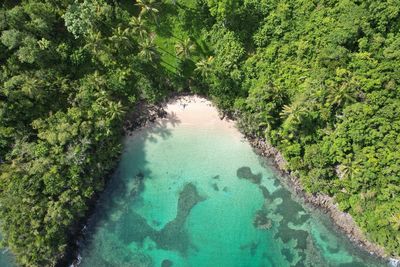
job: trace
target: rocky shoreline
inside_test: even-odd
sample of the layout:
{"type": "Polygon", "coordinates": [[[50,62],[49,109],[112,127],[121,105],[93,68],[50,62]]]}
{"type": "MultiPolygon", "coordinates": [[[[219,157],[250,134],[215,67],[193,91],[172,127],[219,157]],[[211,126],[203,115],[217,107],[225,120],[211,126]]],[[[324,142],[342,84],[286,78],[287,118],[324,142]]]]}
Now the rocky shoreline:
{"type": "Polygon", "coordinates": [[[149,123],[154,123],[157,119],[166,117],[167,113],[164,109],[164,105],[156,104],[140,103],[134,107],[133,111],[128,114],[124,123],[123,128],[125,135],[131,135],[133,131],[146,126],[149,123]]]}
{"type": "MultiPolygon", "coordinates": [[[[322,211],[328,215],[336,226],[356,245],[362,249],[375,256],[386,260],[394,267],[400,267],[400,258],[391,257],[385,253],[384,248],[375,244],[368,240],[356,224],[351,215],[340,210],[332,197],[324,194],[310,194],[306,193],[300,182],[299,178],[294,175],[286,169],[287,163],[283,156],[278,149],[274,147],[265,140],[252,136],[245,136],[250,145],[255,149],[256,153],[270,160],[276,169],[283,178],[282,180],[292,192],[307,204],[322,211]]],[[[141,104],[135,107],[135,110],[129,114],[124,125],[124,130],[126,135],[131,135],[132,132],[154,122],[160,118],[165,118],[167,114],[164,108],[166,104],[172,101],[179,101],[182,106],[189,104],[190,102],[183,100],[184,97],[190,96],[190,94],[180,94],[171,96],[167,101],[154,105],[150,104],[141,104]]],[[[220,111],[220,120],[231,120],[235,121],[235,117],[220,111]]]]}
{"type": "MultiPolygon", "coordinates": [[[[293,193],[306,203],[322,211],[327,214],[338,228],[346,234],[353,243],[371,254],[383,259],[387,260],[391,267],[400,267],[400,258],[391,258],[385,253],[383,248],[367,240],[366,238],[349,214],[341,211],[335,203],[333,198],[323,194],[319,194],[311,195],[306,193],[298,178],[286,170],[286,161],[279,151],[265,140],[251,136],[246,136],[247,140],[257,153],[271,161],[276,169],[284,179],[283,181],[293,193]]],[[[156,104],[141,103],[135,107],[133,111],[128,114],[124,123],[123,128],[125,136],[131,136],[133,132],[154,122],[158,119],[167,117],[167,113],[164,108],[168,102],[179,100],[184,96],[188,96],[191,94],[183,94],[181,95],[173,95],[166,101],[156,104]]],[[[90,218],[96,205],[99,195],[92,200],[89,211],[80,224],[82,229],[74,236],[75,243],[69,254],[69,267],[75,267],[79,266],[80,260],[80,244],[85,235],[86,223],[90,218]]],[[[220,113],[220,120],[235,120],[232,116],[227,116],[230,114],[220,113]]],[[[180,101],[182,106],[190,102],[180,101]]]]}
{"type": "Polygon", "coordinates": [[[340,230],[345,233],[352,242],[369,253],[383,259],[388,260],[389,264],[394,267],[400,267],[400,259],[398,258],[391,257],[385,253],[384,248],[377,245],[369,241],[362,232],[360,228],[356,224],[351,215],[340,210],[332,197],[324,194],[312,194],[306,193],[300,182],[299,178],[286,170],[287,163],[282,154],[265,140],[256,137],[246,136],[246,138],[258,154],[266,158],[271,160],[275,168],[280,174],[284,178],[283,181],[293,193],[294,193],[307,204],[319,209],[326,213],[340,230]]]}
{"type": "MultiPolygon", "coordinates": [[[[356,224],[351,215],[340,210],[332,197],[324,194],[310,194],[306,193],[300,182],[299,178],[286,170],[287,163],[280,151],[274,147],[265,140],[252,136],[245,136],[248,141],[258,154],[270,160],[273,164],[275,168],[283,178],[283,181],[293,193],[306,203],[326,213],[340,230],[347,235],[352,242],[369,253],[383,259],[388,260],[392,267],[400,267],[400,259],[391,257],[385,253],[384,248],[373,243],[368,240],[356,224]]],[[[179,101],[181,105],[186,105],[190,103],[182,99],[187,96],[186,94],[172,96],[169,100],[157,105],[142,104],[137,106],[135,110],[130,115],[124,127],[126,134],[130,134],[137,129],[143,127],[159,118],[164,118],[167,114],[164,108],[166,104],[172,101],[179,101]]],[[[220,112],[220,120],[235,120],[234,116],[220,112]]]]}

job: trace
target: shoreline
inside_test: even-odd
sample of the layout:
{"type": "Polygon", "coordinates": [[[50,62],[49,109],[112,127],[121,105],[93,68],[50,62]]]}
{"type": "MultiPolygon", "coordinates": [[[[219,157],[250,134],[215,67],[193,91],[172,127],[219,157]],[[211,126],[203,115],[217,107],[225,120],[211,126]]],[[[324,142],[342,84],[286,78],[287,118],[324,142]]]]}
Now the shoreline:
{"type": "Polygon", "coordinates": [[[309,205],[313,208],[317,209],[328,215],[334,225],[348,237],[353,244],[372,255],[385,260],[389,262],[393,261],[395,266],[400,266],[400,259],[392,257],[385,253],[384,248],[369,241],[361,230],[357,225],[350,214],[340,210],[332,197],[324,194],[317,194],[313,195],[306,192],[302,186],[300,180],[289,172],[285,170],[286,161],[280,152],[266,141],[260,138],[247,136],[246,139],[254,149],[256,153],[265,158],[269,159],[275,169],[282,178],[281,181],[285,183],[289,190],[297,196],[304,204],[309,205]]]}
{"type": "MultiPolygon", "coordinates": [[[[372,255],[392,263],[393,266],[400,266],[400,259],[389,255],[385,253],[384,248],[372,242],[367,239],[350,214],[340,210],[332,197],[322,194],[318,194],[312,195],[307,193],[302,186],[300,180],[289,172],[285,170],[286,161],[278,149],[270,145],[267,141],[257,137],[253,137],[244,135],[238,126],[235,118],[231,118],[221,113],[218,113],[218,118],[221,122],[225,122],[233,126],[239,133],[249,143],[256,153],[272,163],[274,168],[282,178],[281,180],[291,192],[295,194],[303,203],[312,207],[328,215],[333,224],[344,234],[348,237],[353,244],[361,249],[372,255]]],[[[167,107],[169,103],[180,102],[184,105],[206,100],[218,111],[216,112],[221,112],[212,102],[205,97],[194,95],[186,95],[182,96],[176,96],[171,98],[164,107],[167,107]]]]}
{"type": "MultiPolygon", "coordinates": [[[[295,194],[303,203],[328,215],[334,225],[348,237],[353,244],[370,254],[386,261],[392,266],[396,267],[400,267],[400,258],[390,256],[384,252],[384,248],[377,245],[366,239],[360,228],[356,224],[350,214],[340,211],[333,198],[322,194],[311,195],[306,193],[297,177],[285,170],[286,162],[281,153],[274,147],[270,145],[267,141],[257,137],[244,135],[236,123],[236,119],[224,115],[207,97],[190,94],[178,94],[169,97],[157,104],[140,103],[128,114],[123,124],[123,138],[129,137],[139,130],[150,126],[157,121],[167,118],[171,115],[175,116],[174,112],[184,111],[190,104],[199,103],[208,105],[216,110],[216,119],[225,123],[224,127],[234,128],[251,146],[257,154],[272,163],[272,166],[282,178],[281,180],[291,192],[295,194]]],[[[104,191],[102,191],[92,200],[87,214],[78,225],[81,226],[78,231],[71,239],[75,242],[71,247],[70,254],[65,256],[70,267],[79,266],[82,246],[80,245],[86,236],[85,230],[87,225],[91,218],[98,203],[99,197],[104,191]]],[[[114,172],[111,171],[106,180],[106,185],[114,172]]],[[[189,119],[196,121],[199,117],[189,119]]]]}
{"type": "MultiPolygon", "coordinates": [[[[117,169],[117,165],[109,171],[105,176],[105,184],[103,190],[94,194],[93,198],[88,201],[88,208],[83,217],[77,221],[73,228],[71,236],[69,237],[67,249],[63,257],[59,259],[55,266],[60,267],[66,266],[71,267],[76,267],[80,266],[82,245],[87,237],[87,226],[89,225],[102,194],[104,193],[109,182],[117,169]]],[[[159,104],[140,103],[134,106],[131,112],[127,113],[126,117],[122,125],[122,133],[121,140],[133,134],[134,132],[147,127],[150,123],[154,123],[155,121],[166,117],[167,113],[164,108],[165,106],[164,101],[159,104]]],[[[118,156],[117,163],[119,160],[121,155],[118,156]]]]}

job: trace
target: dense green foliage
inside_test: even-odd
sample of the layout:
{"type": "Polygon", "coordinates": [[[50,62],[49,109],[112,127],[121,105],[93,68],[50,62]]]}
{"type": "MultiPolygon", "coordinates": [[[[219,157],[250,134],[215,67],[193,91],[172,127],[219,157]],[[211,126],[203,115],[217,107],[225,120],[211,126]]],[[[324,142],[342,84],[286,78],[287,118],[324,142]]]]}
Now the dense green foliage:
{"type": "Polygon", "coordinates": [[[74,226],[87,209],[87,203],[98,191],[102,190],[107,172],[113,168],[120,151],[121,126],[127,107],[139,100],[155,101],[165,90],[158,85],[163,83],[157,79],[165,77],[159,70],[160,76],[152,76],[159,63],[141,56],[140,43],[147,41],[136,32],[132,22],[133,16],[119,5],[98,0],[79,3],[72,1],[22,1],[18,5],[4,4],[0,12],[1,45],[0,104],[0,148],[2,160],[0,182],[0,217],[4,241],[12,250],[21,264],[32,266],[52,266],[64,253],[74,226]]]}
{"type": "Polygon", "coordinates": [[[287,168],[300,178],[309,193],[321,192],[334,196],[343,210],[349,212],[371,240],[385,246],[389,254],[400,254],[400,39],[400,1],[379,1],[231,0],[164,1],[48,0],[7,1],[3,3],[0,10],[0,221],[4,244],[10,247],[23,266],[52,266],[62,258],[68,245],[68,237],[76,231],[76,222],[86,213],[89,199],[102,190],[108,172],[112,169],[119,154],[123,120],[128,109],[139,101],[157,102],[172,91],[186,90],[208,94],[223,111],[235,116],[245,134],[266,139],[281,150],[288,162],[287,168]]]}
{"type": "Polygon", "coordinates": [[[221,107],[236,115],[244,133],[266,139],[281,150],[288,163],[287,169],[300,178],[307,191],[311,193],[321,192],[334,196],[342,210],[349,212],[371,240],[384,246],[389,253],[400,254],[400,61],[400,1],[351,1],[347,0],[325,1],[261,1],[246,0],[242,1],[204,1],[215,18],[214,24],[206,31],[215,57],[205,78],[210,88],[210,93],[221,107]],[[222,16],[224,9],[233,6],[232,2],[236,2],[235,13],[227,12],[230,17],[222,16]]]}

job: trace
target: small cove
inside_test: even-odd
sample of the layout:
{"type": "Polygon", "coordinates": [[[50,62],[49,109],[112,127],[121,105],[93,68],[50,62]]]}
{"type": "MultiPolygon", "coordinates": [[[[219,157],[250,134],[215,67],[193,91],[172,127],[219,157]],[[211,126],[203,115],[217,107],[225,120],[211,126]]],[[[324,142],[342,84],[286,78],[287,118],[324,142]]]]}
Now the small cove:
{"type": "Polygon", "coordinates": [[[281,183],[276,173],[256,154],[231,123],[219,120],[217,112],[208,101],[196,98],[193,103],[185,105],[174,103],[168,107],[168,117],[127,137],[124,142],[125,149],[118,168],[104,193],[88,226],[87,237],[83,246],[81,267],[99,266],[301,266],[382,266],[386,265],[353,245],[345,236],[337,231],[326,216],[301,205],[281,183]]]}
{"type": "MultiPolygon", "coordinates": [[[[215,266],[385,266],[388,265],[358,248],[332,224],[328,217],[319,211],[303,205],[281,184],[279,175],[262,158],[257,155],[230,122],[220,120],[216,111],[206,99],[190,98],[188,103],[175,102],[169,105],[167,118],[157,121],[154,125],[139,130],[124,139],[124,152],[118,167],[101,197],[94,213],[90,218],[82,246],[80,267],[93,267],[188,266],[192,267],[215,266]]],[[[15,266],[10,253],[3,250],[0,254],[0,266],[5,267],[15,266]]]]}

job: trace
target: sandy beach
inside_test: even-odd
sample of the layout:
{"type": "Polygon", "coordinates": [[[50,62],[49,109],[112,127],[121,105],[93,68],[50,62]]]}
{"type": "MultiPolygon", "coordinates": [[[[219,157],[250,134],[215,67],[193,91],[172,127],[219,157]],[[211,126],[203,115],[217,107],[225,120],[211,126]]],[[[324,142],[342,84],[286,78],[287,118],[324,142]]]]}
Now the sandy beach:
{"type": "MultiPolygon", "coordinates": [[[[258,154],[274,161],[277,168],[277,172],[281,173],[287,182],[288,177],[290,181],[288,185],[290,190],[301,198],[306,203],[312,206],[320,209],[327,213],[335,224],[357,245],[372,254],[385,258],[387,256],[381,247],[368,241],[350,216],[346,213],[340,211],[337,206],[331,198],[323,195],[311,196],[305,193],[300,183],[296,177],[292,176],[283,169],[286,164],[285,160],[278,150],[268,145],[267,141],[244,137],[235,124],[233,120],[222,119],[217,109],[210,100],[204,98],[196,95],[190,95],[186,96],[180,96],[174,97],[160,107],[162,116],[158,116],[150,115],[151,118],[146,120],[145,124],[140,126],[147,134],[153,130],[155,125],[161,125],[167,129],[173,129],[176,123],[184,127],[196,128],[200,126],[199,130],[207,130],[207,128],[217,129],[244,141],[248,141],[258,154]]],[[[129,134],[135,136],[144,132],[140,130],[129,134]]],[[[158,110],[152,113],[160,113],[158,110]]]]}
{"type": "MultiPolygon", "coordinates": [[[[226,131],[240,138],[245,139],[235,125],[235,121],[222,119],[217,109],[210,100],[194,95],[190,96],[182,96],[171,99],[164,107],[168,115],[163,120],[173,120],[178,121],[184,125],[191,127],[198,125],[213,127],[226,131]]],[[[307,203],[322,210],[328,214],[336,225],[356,244],[369,252],[381,257],[387,257],[382,248],[367,240],[359,228],[355,223],[349,214],[340,211],[334,201],[330,197],[322,195],[314,196],[310,196],[305,193],[298,179],[287,173],[292,181],[290,187],[291,191],[297,194],[307,203]]],[[[274,153],[269,150],[273,149],[269,146],[260,146],[259,141],[249,139],[250,144],[257,150],[260,155],[265,156],[274,160],[279,171],[282,171],[286,163],[282,155],[273,147],[274,153]],[[266,154],[264,150],[268,150],[266,154]]]]}
{"type": "Polygon", "coordinates": [[[179,123],[189,126],[201,125],[201,126],[222,128],[240,134],[236,128],[234,121],[223,119],[222,121],[217,109],[212,103],[211,101],[204,98],[196,95],[190,96],[183,96],[171,99],[165,106],[164,108],[167,113],[167,119],[171,119],[173,118],[179,120],[179,123]]]}

